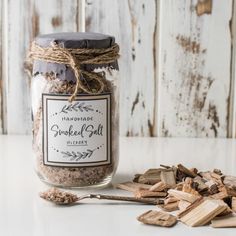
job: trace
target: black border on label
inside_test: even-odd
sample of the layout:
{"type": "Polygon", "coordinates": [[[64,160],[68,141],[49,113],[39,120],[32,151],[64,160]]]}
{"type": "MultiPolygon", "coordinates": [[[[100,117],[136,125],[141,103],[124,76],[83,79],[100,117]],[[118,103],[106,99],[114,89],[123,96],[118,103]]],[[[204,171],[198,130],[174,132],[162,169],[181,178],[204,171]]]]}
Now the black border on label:
{"type": "Polygon", "coordinates": [[[75,101],[98,100],[106,100],[106,111],[107,109],[106,115],[107,123],[106,121],[107,127],[107,133],[106,137],[107,145],[106,159],[101,161],[89,162],[62,162],[48,161],[48,144],[47,147],[47,162],[45,162],[45,126],[44,128],[45,124],[46,124],[46,142],[48,139],[48,100],[56,100],[63,101],[68,99],[51,99],[45,96],[49,96],[56,97],[54,96],[69,98],[70,96],[71,95],[63,94],[54,94],[42,93],[42,144],[43,164],[46,166],[60,167],[71,168],[96,167],[100,166],[104,166],[112,164],[112,98],[111,93],[105,93],[93,95],[94,94],[81,94],[76,96],[75,101]],[[79,97],[93,97],[102,96],[105,95],[109,95],[109,97],[105,98],[96,98],[92,99],[84,98],[84,99],[79,97]],[[98,163],[102,163],[103,162],[107,162],[107,163],[96,165],[92,165],[98,163]],[[60,165],[48,164],[49,163],[55,163],[59,164],[60,162],[60,165]],[[44,114],[45,105],[46,105],[46,114],[44,114]],[[108,122],[109,117],[110,115],[110,122],[108,122]],[[110,133],[110,141],[109,138],[109,131],[110,133]],[[46,123],[45,123],[44,117],[45,119],[46,117],[46,123]],[[71,164],[69,165],[62,165],[64,164],[71,164]],[[85,164],[91,164],[91,165],[87,165],[85,164]],[[110,108],[110,113],[109,110],[109,106],[110,108]],[[84,166],[82,165],[84,164],[86,165],[84,166]],[[110,160],[109,158],[110,155],[110,160]]]}

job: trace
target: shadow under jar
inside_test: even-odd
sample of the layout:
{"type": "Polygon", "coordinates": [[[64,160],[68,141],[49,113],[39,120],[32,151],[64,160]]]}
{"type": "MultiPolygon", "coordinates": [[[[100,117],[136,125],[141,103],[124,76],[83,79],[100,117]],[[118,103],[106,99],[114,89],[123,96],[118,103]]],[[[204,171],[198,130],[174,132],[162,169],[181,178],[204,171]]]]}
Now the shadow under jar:
{"type": "MultiPolygon", "coordinates": [[[[33,150],[35,157],[35,168],[38,175],[42,181],[55,186],[66,187],[76,187],[103,186],[108,184],[111,180],[117,168],[119,151],[119,128],[118,65],[117,61],[119,48],[115,41],[114,37],[106,35],[94,33],[58,33],[54,34],[42,35],[34,40],[34,49],[30,51],[29,56],[33,61],[32,81],[31,85],[32,93],[33,144],[33,150]],[[115,53],[109,54],[106,58],[95,63],[85,63],[88,56],[92,59],[102,55],[102,52],[96,54],[96,49],[109,49],[115,45],[117,46],[115,53]],[[66,61],[63,65],[63,60],[56,62],[51,59],[57,56],[58,49],[66,61]],[[86,54],[86,49],[95,49],[94,54],[92,51],[86,54]],[[79,80],[75,72],[78,68],[79,80]],[[75,95],[76,85],[78,90],[75,95]],[[66,53],[62,53],[65,48],[66,53]],[[85,48],[85,52],[80,51],[85,48]],[[101,63],[102,60],[107,63],[101,63]],[[47,54],[45,57],[43,53],[47,54]]],[[[105,50],[104,54],[108,52],[105,50]]]]}

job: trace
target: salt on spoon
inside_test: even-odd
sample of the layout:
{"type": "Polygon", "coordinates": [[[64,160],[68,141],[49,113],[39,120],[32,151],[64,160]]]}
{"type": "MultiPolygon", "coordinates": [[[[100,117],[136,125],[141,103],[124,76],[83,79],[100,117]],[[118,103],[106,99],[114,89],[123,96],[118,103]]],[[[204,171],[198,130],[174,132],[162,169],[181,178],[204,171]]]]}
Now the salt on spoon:
{"type": "Polygon", "coordinates": [[[94,199],[100,199],[122,201],[127,201],[136,202],[140,203],[153,205],[162,204],[164,200],[160,199],[155,199],[155,200],[148,198],[139,198],[124,196],[107,195],[99,194],[89,194],[81,196],[77,196],[77,195],[70,192],[63,191],[57,188],[52,188],[48,190],[39,194],[41,198],[42,198],[55,204],[60,205],[70,205],[87,198],[94,199]]]}

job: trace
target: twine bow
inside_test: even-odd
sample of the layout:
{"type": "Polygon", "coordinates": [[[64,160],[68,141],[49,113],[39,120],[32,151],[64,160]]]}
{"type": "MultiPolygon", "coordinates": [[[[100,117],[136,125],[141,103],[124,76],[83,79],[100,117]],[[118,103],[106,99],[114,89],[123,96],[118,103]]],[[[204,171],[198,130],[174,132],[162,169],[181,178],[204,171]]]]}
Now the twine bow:
{"type": "Polygon", "coordinates": [[[90,72],[85,70],[81,68],[81,65],[92,64],[98,65],[111,63],[118,59],[119,55],[119,48],[118,44],[114,44],[114,45],[108,48],[95,49],[81,48],[75,48],[77,49],[69,48],[63,48],[56,44],[52,42],[51,47],[42,47],[34,42],[33,41],[28,57],[32,60],[39,60],[47,62],[63,64],[70,66],[74,73],[76,80],[76,84],[75,89],[69,100],[71,103],[75,98],[79,89],[89,94],[98,94],[102,92],[104,88],[104,84],[102,80],[103,78],[103,73],[95,72],[90,72]],[[94,80],[99,84],[99,88],[97,92],[92,91],[85,86],[82,81],[81,77],[85,78],[86,77],[90,79],[94,80]]]}

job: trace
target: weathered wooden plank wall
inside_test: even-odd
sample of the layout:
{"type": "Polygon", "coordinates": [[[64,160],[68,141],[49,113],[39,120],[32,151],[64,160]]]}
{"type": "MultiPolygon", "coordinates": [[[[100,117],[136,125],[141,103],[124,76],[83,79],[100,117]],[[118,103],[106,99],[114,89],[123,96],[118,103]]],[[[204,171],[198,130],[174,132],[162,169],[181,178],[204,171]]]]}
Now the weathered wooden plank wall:
{"type": "Polygon", "coordinates": [[[69,0],[65,1],[61,0],[2,0],[0,4],[0,19],[4,18],[1,22],[0,31],[4,28],[0,38],[0,60],[4,62],[0,68],[2,91],[0,88],[0,133],[2,125],[4,133],[30,133],[30,84],[23,69],[23,61],[30,42],[37,34],[64,31],[74,31],[83,30],[101,32],[114,35],[121,46],[120,75],[120,93],[121,134],[129,136],[174,136],[197,137],[236,137],[235,66],[235,34],[233,34],[233,27],[235,19],[235,0],[226,0],[222,1],[212,0],[151,0],[147,1],[143,0],[69,0]],[[202,15],[195,10],[203,10],[202,15]],[[4,17],[2,13],[4,8],[4,17]]]}
{"type": "Polygon", "coordinates": [[[4,75],[2,79],[4,90],[3,98],[4,102],[4,133],[30,133],[30,109],[30,82],[24,71],[24,59],[31,40],[40,33],[48,33],[64,31],[78,31],[80,28],[79,12],[80,0],[69,0],[65,1],[61,0],[20,0],[16,1],[10,0],[5,0],[5,9],[4,26],[6,35],[4,36],[6,39],[4,44],[5,58],[1,59],[6,61],[6,65],[4,69],[4,75]]]}
{"type": "MultiPolygon", "coordinates": [[[[230,123],[229,122],[229,96],[231,81],[231,39],[230,24],[232,16],[233,5],[231,0],[220,1],[214,0],[208,10],[208,12],[198,16],[196,8],[200,4],[204,5],[196,0],[183,0],[179,1],[171,0],[160,1],[160,24],[159,65],[158,116],[158,136],[165,136],[207,137],[226,137],[230,123]]],[[[206,7],[211,1],[204,1],[206,7]]]]}
{"type": "Polygon", "coordinates": [[[120,86],[121,96],[120,100],[121,128],[121,134],[129,136],[152,136],[156,135],[156,111],[155,107],[157,100],[156,92],[157,90],[157,43],[158,45],[157,34],[158,29],[157,20],[157,0],[152,0],[148,1],[142,0],[137,1],[133,0],[86,0],[85,12],[86,20],[86,31],[100,32],[113,35],[116,37],[117,42],[121,45],[120,74],[120,86]]]}

